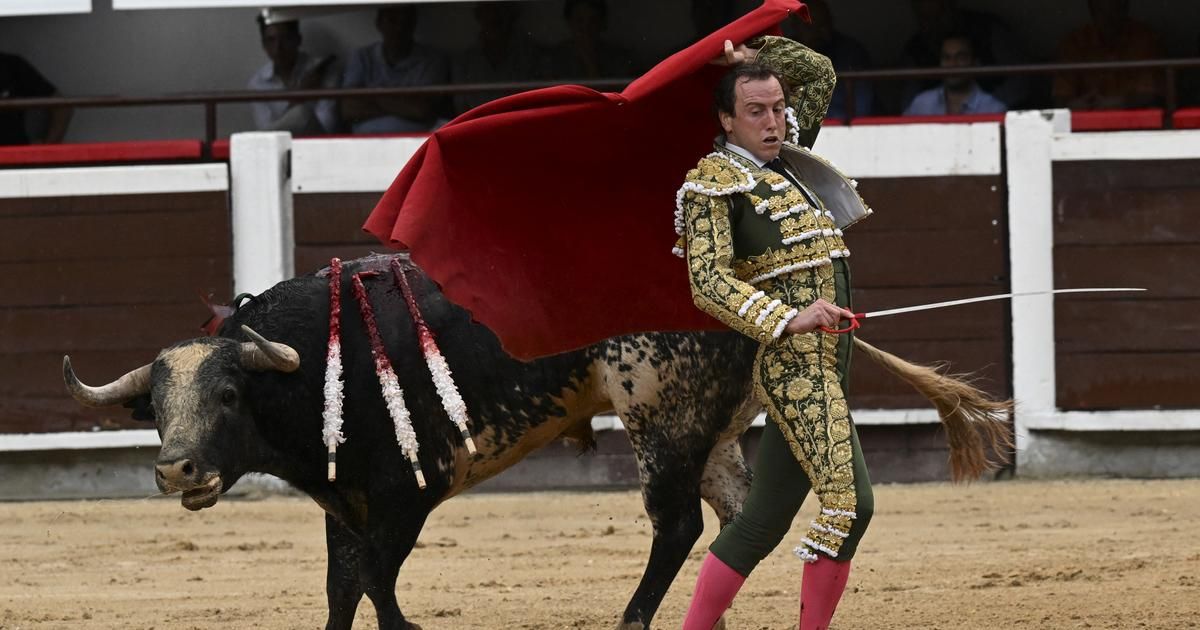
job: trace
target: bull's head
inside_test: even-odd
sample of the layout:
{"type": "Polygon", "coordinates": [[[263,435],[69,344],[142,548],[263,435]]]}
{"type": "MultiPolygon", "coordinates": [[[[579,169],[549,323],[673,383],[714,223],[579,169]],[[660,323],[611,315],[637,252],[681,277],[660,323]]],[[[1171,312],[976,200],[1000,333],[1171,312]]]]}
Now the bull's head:
{"type": "Polygon", "coordinates": [[[103,386],[90,387],[80,382],[75,375],[68,356],[63,358],[64,380],[71,395],[81,404],[96,407],[127,403],[148,394],[162,444],[155,466],[156,485],[165,493],[182,492],[182,505],[191,511],[213,506],[223,491],[228,489],[244,472],[230,451],[246,443],[254,426],[244,396],[247,372],[273,370],[293,373],[299,366],[299,355],[288,345],[268,341],[244,325],[243,330],[252,341],[242,343],[218,337],[192,339],[163,350],[152,364],[142,366],[103,386]]]}

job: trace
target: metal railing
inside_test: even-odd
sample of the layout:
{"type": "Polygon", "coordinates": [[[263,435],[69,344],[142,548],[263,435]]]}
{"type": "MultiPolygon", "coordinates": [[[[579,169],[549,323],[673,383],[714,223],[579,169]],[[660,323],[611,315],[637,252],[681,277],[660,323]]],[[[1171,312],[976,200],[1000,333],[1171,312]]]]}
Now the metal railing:
{"type": "MultiPolygon", "coordinates": [[[[204,141],[205,155],[210,155],[212,142],[217,139],[217,109],[219,105],[262,101],[344,99],[390,96],[444,95],[490,92],[517,92],[568,84],[581,85],[599,90],[619,90],[628,85],[633,79],[575,80],[450,84],[397,88],[376,88],[199,92],[133,97],[119,95],[17,99],[0,99],[0,109],[94,108],[199,105],[203,106],[205,125],[204,141]]],[[[1163,72],[1164,128],[1171,128],[1173,114],[1179,107],[1178,87],[1180,71],[1200,67],[1200,58],[1118,62],[1033,64],[972,67],[966,70],[959,68],[919,68],[863,70],[839,72],[838,79],[846,88],[846,121],[855,118],[855,84],[868,81],[898,81],[918,79],[938,79],[968,74],[973,77],[1043,75],[1065,73],[1146,70],[1163,72]]]]}
{"type": "MultiPolygon", "coordinates": [[[[134,97],[118,95],[75,97],[51,97],[20,99],[0,99],[0,110],[18,109],[81,108],[202,105],[204,109],[205,128],[204,143],[206,156],[210,154],[212,142],[217,139],[217,106],[224,104],[287,100],[313,100],[424,95],[446,95],[501,91],[514,93],[566,84],[570,81],[538,81],[534,82],[519,82],[450,84],[396,88],[347,88],[299,90],[198,92],[134,97]]],[[[620,89],[629,84],[629,78],[598,81],[593,80],[574,83],[600,90],[620,89]]]]}

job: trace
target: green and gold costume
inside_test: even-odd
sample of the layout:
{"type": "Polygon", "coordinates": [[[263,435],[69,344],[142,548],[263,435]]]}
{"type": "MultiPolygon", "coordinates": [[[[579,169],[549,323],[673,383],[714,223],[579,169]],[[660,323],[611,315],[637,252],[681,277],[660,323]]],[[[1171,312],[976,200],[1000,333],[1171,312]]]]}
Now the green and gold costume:
{"type": "Polygon", "coordinates": [[[741,514],[720,534],[711,551],[744,576],[781,541],[810,487],[817,494],[822,508],[795,553],[806,560],[815,560],[818,551],[841,560],[852,556],[873,508],[871,489],[846,400],[846,381],[852,340],[849,335],[782,333],[791,318],[818,298],[850,308],[849,254],[841,229],[871,213],[855,190],[856,183],[809,151],[825,115],[836,79],[829,59],[799,44],[780,37],[765,37],[749,45],[760,48],[756,61],[778,72],[788,82],[788,140],[779,154],[791,179],[725,146],[722,142],[689,173],[677,196],[676,228],[682,236],[675,252],[686,257],[696,306],[761,343],[755,362],[755,389],[772,422],[764,434],[752,489],[741,514]]]}

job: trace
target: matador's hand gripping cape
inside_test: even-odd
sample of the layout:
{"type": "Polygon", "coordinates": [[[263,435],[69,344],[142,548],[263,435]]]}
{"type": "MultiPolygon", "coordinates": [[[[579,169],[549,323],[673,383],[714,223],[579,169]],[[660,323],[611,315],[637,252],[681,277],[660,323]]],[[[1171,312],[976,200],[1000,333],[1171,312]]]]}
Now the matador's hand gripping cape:
{"type": "Polygon", "coordinates": [[[667,59],[618,93],[602,93],[579,86],[559,86],[510,96],[473,109],[433,133],[403,169],[368,218],[363,228],[388,245],[409,249],[413,259],[441,286],[445,294],[497,334],[506,350],[518,358],[529,359],[581,347],[615,335],[654,330],[692,330],[725,328],[693,306],[684,262],[672,255],[674,195],[687,171],[709,150],[716,130],[711,108],[712,92],[725,68],[707,63],[722,53],[724,40],[742,42],[773,29],[792,12],[807,17],[807,7],[794,0],[765,0],[764,4],[742,18],[667,59]]]}

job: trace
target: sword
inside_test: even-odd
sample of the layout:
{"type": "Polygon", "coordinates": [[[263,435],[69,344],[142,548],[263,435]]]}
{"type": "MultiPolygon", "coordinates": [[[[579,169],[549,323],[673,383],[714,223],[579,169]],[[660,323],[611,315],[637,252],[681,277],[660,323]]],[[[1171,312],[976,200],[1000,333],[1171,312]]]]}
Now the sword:
{"type": "Polygon", "coordinates": [[[1108,288],[1079,288],[997,294],[970,298],[952,300],[898,308],[867,312],[855,313],[850,325],[843,329],[836,329],[823,326],[819,328],[824,332],[834,334],[841,334],[860,328],[862,319],[875,318],[912,312],[943,308],[981,302],[1031,296],[1078,293],[1123,292],[1139,292],[1147,290],[1143,288],[1108,288]]]}

